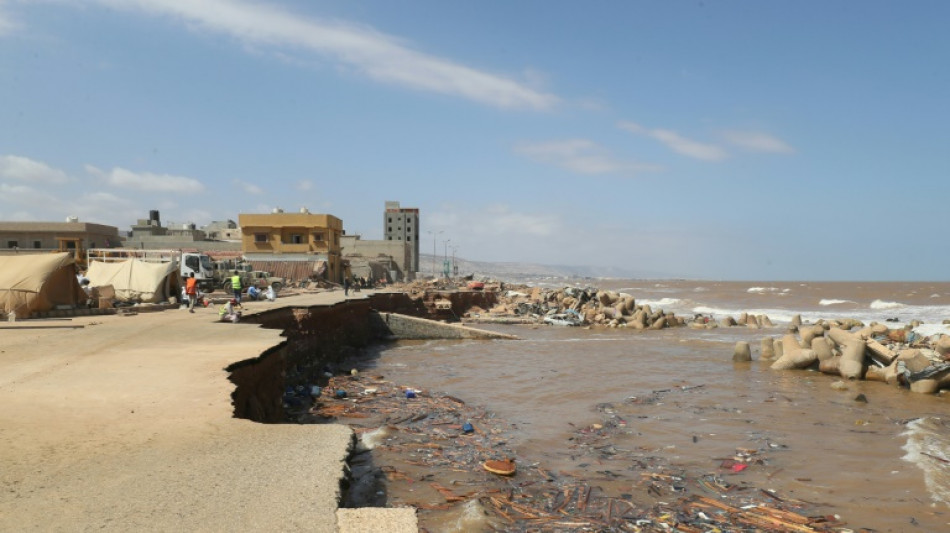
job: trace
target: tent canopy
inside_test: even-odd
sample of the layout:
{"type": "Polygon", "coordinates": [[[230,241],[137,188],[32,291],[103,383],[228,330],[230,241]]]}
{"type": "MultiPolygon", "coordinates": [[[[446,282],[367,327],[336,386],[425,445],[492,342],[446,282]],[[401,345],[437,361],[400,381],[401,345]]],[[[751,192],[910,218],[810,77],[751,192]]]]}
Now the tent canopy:
{"type": "Polygon", "coordinates": [[[27,317],[33,312],[41,312],[50,310],[59,305],[75,306],[86,299],[85,293],[78,283],[75,264],[71,252],[58,253],[20,254],[0,256],[0,309],[7,314],[14,310],[19,317],[27,317]]]}
{"type": "Polygon", "coordinates": [[[125,261],[115,262],[92,261],[85,276],[90,280],[91,286],[96,287],[111,285],[115,291],[115,298],[120,301],[157,303],[165,301],[171,296],[178,296],[181,284],[177,262],[158,263],[142,261],[137,259],[130,259],[125,261]]]}

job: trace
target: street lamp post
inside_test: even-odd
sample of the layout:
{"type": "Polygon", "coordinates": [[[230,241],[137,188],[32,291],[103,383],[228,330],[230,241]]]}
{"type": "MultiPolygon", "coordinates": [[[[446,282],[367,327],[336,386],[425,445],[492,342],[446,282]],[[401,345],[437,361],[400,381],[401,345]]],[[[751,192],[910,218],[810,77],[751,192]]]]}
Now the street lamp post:
{"type": "Polygon", "coordinates": [[[446,267],[448,259],[447,253],[448,243],[451,242],[451,239],[447,239],[443,241],[444,248],[443,269],[443,273],[446,277],[450,277],[446,267]]]}
{"type": "Polygon", "coordinates": [[[436,242],[437,236],[443,233],[443,231],[437,231],[439,232],[431,231],[427,231],[427,233],[433,236],[433,243],[432,266],[432,274],[435,279],[436,273],[435,267],[436,255],[436,242]]]}
{"type": "Polygon", "coordinates": [[[456,262],[456,253],[459,247],[460,246],[454,245],[453,248],[452,264],[452,268],[453,276],[457,277],[458,275],[458,270],[456,262]]]}

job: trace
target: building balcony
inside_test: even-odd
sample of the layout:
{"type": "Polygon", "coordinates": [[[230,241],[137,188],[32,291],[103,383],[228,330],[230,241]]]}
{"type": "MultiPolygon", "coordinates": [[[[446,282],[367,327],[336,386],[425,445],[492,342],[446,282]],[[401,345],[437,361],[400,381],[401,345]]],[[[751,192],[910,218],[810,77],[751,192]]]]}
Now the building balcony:
{"type": "Polygon", "coordinates": [[[292,243],[281,243],[278,250],[282,253],[308,253],[312,251],[311,245],[307,243],[296,244],[292,243]]]}

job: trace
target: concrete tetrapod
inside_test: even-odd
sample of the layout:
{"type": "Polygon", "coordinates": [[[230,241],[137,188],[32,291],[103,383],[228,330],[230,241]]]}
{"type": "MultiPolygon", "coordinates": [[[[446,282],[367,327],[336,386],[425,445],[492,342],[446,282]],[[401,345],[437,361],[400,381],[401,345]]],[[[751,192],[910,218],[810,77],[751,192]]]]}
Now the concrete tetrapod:
{"type": "Polygon", "coordinates": [[[747,362],[752,360],[750,345],[746,340],[737,342],[734,350],[733,359],[734,362],[747,362]]]}
{"type": "Polygon", "coordinates": [[[797,340],[793,334],[787,334],[782,338],[783,350],[783,355],[770,366],[774,370],[802,369],[809,366],[818,359],[815,353],[811,348],[805,349],[801,348],[797,340]]]}
{"type": "Polygon", "coordinates": [[[831,341],[822,336],[823,337],[816,337],[811,340],[811,347],[814,351],[819,361],[824,361],[834,357],[834,353],[831,341]]]}
{"type": "Polygon", "coordinates": [[[831,328],[826,333],[827,337],[831,339],[838,346],[841,351],[841,358],[838,365],[841,376],[848,379],[862,379],[866,368],[865,359],[866,341],[858,334],[847,331],[837,328],[831,328]]]}
{"type": "Polygon", "coordinates": [[[771,337],[766,337],[761,340],[760,351],[760,360],[771,360],[775,358],[774,339],[771,337]]]}

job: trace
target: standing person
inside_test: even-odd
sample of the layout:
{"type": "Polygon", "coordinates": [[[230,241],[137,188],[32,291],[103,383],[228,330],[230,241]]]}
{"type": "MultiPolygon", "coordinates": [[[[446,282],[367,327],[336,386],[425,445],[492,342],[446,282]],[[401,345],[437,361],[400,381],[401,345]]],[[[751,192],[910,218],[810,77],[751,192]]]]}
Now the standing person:
{"type": "Polygon", "coordinates": [[[238,306],[241,304],[241,299],[242,285],[240,276],[239,271],[236,270],[232,273],[234,274],[231,278],[231,283],[234,295],[234,299],[238,306]]]}
{"type": "Polygon", "coordinates": [[[344,295],[348,297],[348,293],[350,285],[350,281],[349,277],[345,277],[344,280],[343,284],[344,288],[344,295]]]}
{"type": "Polygon", "coordinates": [[[189,312],[194,314],[194,307],[197,300],[197,280],[194,272],[191,272],[186,280],[185,291],[188,301],[189,312]]]}

